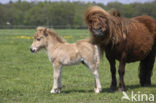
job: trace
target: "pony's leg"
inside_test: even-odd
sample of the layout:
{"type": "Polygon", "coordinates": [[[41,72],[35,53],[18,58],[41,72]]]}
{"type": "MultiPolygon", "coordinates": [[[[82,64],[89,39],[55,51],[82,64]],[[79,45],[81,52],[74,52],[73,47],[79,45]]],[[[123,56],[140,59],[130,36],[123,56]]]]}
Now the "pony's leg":
{"type": "Polygon", "coordinates": [[[58,62],[54,62],[53,65],[54,69],[53,67],[54,70],[53,75],[54,78],[53,87],[51,91],[51,93],[60,93],[61,91],[61,78],[62,64],[61,66],[58,62]]]}
{"type": "Polygon", "coordinates": [[[117,85],[116,74],[116,70],[115,63],[115,59],[112,58],[106,55],[107,58],[109,62],[110,66],[110,67],[111,74],[112,80],[110,88],[112,92],[113,91],[117,89],[117,85]]]}
{"type": "Polygon", "coordinates": [[[152,72],[155,60],[155,51],[152,51],[145,59],[140,62],[139,69],[139,77],[141,86],[147,86],[151,85],[151,80],[152,72]]]}
{"type": "Polygon", "coordinates": [[[118,73],[119,73],[119,78],[120,80],[119,85],[119,89],[117,90],[121,91],[125,91],[124,77],[125,71],[125,62],[121,61],[120,61],[118,73]]]}

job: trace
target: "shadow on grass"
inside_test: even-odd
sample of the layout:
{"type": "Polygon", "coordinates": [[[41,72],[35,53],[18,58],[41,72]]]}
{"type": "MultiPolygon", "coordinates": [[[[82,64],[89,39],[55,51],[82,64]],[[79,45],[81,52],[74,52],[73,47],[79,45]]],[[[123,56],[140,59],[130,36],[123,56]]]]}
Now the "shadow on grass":
{"type": "MultiPolygon", "coordinates": [[[[134,85],[127,85],[126,87],[126,91],[133,89],[146,88],[147,87],[152,88],[156,88],[156,84],[152,84],[151,86],[141,86],[138,84],[134,85]]],[[[102,91],[103,93],[108,92],[106,93],[111,93],[118,92],[118,90],[112,91],[111,92],[110,88],[103,88],[102,91]]]]}
{"type": "MultiPolygon", "coordinates": [[[[74,90],[76,89],[72,90],[63,91],[61,92],[66,94],[75,92],[76,93],[94,93],[94,90],[74,90]]],[[[114,93],[109,89],[111,88],[103,88],[101,93],[105,93],[107,92],[114,93]]]]}
{"type": "MultiPolygon", "coordinates": [[[[156,84],[152,84],[151,86],[145,86],[143,87],[138,84],[134,85],[127,85],[126,87],[126,91],[133,89],[143,88],[146,87],[152,88],[156,88],[156,84]]],[[[76,93],[94,93],[94,90],[74,90],[76,89],[72,90],[63,91],[61,92],[66,94],[75,92],[76,93]]],[[[111,88],[103,88],[101,93],[111,93],[118,92],[118,90],[113,91],[111,90],[109,89],[111,88]]]]}
{"type": "Polygon", "coordinates": [[[156,88],[156,84],[152,84],[151,86],[141,86],[138,84],[136,85],[128,85],[126,86],[127,90],[130,89],[135,89],[147,87],[152,88],[156,88]]]}
{"type": "Polygon", "coordinates": [[[90,93],[95,91],[91,90],[74,90],[76,89],[72,90],[63,91],[61,92],[67,94],[70,93],[74,93],[72,92],[77,93],[90,93]]]}

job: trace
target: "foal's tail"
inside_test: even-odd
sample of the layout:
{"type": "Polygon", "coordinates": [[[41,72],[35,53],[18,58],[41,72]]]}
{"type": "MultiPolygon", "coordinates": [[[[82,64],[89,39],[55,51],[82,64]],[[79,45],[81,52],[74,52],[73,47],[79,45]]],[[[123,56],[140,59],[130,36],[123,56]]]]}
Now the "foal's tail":
{"type": "Polygon", "coordinates": [[[96,62],[96,65],[99,65],[101,56],[99,48],[96,44],[95,46],[94,44],[95,52],[94,58],[96,62]]]}

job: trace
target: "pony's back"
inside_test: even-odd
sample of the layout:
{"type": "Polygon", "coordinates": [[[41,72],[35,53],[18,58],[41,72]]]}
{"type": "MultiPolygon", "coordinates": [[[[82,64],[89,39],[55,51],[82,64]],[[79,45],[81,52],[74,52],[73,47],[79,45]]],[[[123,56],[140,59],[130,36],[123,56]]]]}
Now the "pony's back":
{"type": "Polygon", "coordinates": [[[148,29],[155,37],[156,39],[156,22],[152,17],[144,15],[145,16],[138,16],[131,19],[133,19],[139,21],[139,22],[144,24],[148,29]]]}

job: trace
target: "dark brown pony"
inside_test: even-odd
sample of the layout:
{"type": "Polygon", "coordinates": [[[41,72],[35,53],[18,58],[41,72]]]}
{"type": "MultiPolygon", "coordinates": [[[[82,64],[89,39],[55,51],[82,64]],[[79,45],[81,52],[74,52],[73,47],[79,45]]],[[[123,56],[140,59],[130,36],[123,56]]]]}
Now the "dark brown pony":
{"type": "Polygon", "coordinates": [[[94,6],[87,10],[85,17],[86,23],[92,35],[92,41],[100,47],[102,51],[105,51],[106,55],[107,58],[110,64],[110,68],[112,76],[111,90],[115,90],[117,86],[116,75],[115,59],[119,60],[119,69],[118,71],[120,79],[119,88],[120,92],[125,90],[124,78],[125,68],[126,63],[134,62],[136,61],[140,61],[139,70],[139,77],[141,86],[144,86],[151,85],[151,79],[152,71],[154,64],[156,52],[156,22],[152,17],[148,16],[139,16],[131,19],[127,19],[121,16],[119,12],[115,12],[109,13],[100,7],[94,6]]]}

